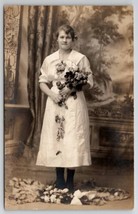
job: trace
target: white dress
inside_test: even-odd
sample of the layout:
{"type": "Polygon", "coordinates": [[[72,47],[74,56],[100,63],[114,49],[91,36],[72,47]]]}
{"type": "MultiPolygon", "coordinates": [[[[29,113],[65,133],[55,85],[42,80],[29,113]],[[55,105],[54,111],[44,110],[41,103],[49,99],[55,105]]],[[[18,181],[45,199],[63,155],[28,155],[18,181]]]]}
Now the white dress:
{"type": "MultiPolygon", "coordinates": [[[[37,158],[36,165],[40,165],[50,167],[73,167],[86,166],[91,165],[90,143],[89,124],[89,120],[87,107],[86,102],[83,91],[78,91],[76,100],[72,95],[66,101],[67,109],[63,106],[61,107],[57,104],[54,103],[52,99],[49,96],[46,103],[45,113],[44,116],[40,142],[39,150],[37,158]],[[57,116],[60,120],[60,124],[56,120],[57,116]],[[59,131],[61,135],[58,139],[59,131]]],[[[59,77],[57,73],[56,66],[57,63],[61,62],[59,55],[59,51],[56,52],[46,57],[42,65],[41,70],[41,74],[38,82],[43,82],[47,83],[52,82],[53,87],[50,89],[59,94],[59,89],[57,88],[56,83],[59,77]]],[[[74,50],[72,50],[67,60],[63,61],[70,66],[73,64],[77,65],[81,69],[85,69],[85,71],[91,72],[91,73],[88,77],[88,82],[91,88],[93,84],[91,69],[89,62],[86,56],[74,50]]]]}

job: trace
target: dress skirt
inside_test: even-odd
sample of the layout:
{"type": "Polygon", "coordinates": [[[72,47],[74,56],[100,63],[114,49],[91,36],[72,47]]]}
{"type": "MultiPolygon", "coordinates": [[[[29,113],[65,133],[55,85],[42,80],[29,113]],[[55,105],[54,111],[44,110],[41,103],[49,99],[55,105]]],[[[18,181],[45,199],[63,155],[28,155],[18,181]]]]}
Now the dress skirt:
{"type": "MultiPolygon", "coordinates": [[[[75,100],[73,96],[70,96],[66,101],[67,108],[64,106],[60,107],[59,105],[54,103],[52,99],[48,97],[45,111],[42,129],[41,134],[40,145],[36,165],[40,165],[50,167],[73,167],[86,166],[91,165],[90,143],[89,120],[87,107],[85,97],[83,91],[79,91],[81,92],[77,92],[77,97],[75,100]]],[[[58,90],[54,82],[53,84],[52,90],[58,94],[58,90]]]]}

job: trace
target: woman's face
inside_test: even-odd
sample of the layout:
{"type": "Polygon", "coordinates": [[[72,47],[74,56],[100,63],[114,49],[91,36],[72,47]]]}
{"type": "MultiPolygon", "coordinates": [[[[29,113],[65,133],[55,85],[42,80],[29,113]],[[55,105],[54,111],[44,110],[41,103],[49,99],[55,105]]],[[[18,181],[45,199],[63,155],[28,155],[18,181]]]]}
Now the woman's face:
{"type": "Polygon", "coordinates": [[[73,43],[72,38],[70,34],[66,34],[64,30],[61,30],[59,33],[57,40],[59,47],[59,49],[66,50],[72,49],[71,48],[73,43]]]}

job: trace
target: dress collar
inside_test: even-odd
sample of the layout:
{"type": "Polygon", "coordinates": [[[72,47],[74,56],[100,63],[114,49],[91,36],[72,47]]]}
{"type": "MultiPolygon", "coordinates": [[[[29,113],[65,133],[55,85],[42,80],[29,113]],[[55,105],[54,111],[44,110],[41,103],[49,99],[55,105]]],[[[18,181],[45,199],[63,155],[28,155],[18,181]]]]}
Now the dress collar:
{"type": "MultiPolygon", "coordinates": [[[[75,63],[76,64],[78,64],[80,60],[84,57],[84,55],[72,49],[72,50],[69,55],[67,59],[63,61],[71,61],[75,63]]],[[[51,61],[58,61],[56,60],[60,61],[58,60],[62,61],[61,60],[59,56],[59,50],[58,50],[53,54],[52,54],[50,58],[51,58],[51,61]]]]}
{"type": "MultiPolygon", "coordinates": [[[[62,61],[71,60],[72,59],[72,55],[74,51],[73,49],[72,49],[69,54],[67,58],[64,60],[62,61]]],[[[57,56],[59,60],[63,60],[61,59],[60,58],[60,54],[58,49],[57,54],[57,56]]]]}

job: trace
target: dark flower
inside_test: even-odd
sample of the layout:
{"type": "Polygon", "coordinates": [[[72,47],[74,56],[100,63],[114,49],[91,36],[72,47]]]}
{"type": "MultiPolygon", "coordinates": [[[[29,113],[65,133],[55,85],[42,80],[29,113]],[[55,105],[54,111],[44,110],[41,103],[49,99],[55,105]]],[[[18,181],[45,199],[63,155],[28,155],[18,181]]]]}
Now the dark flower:
{"type": "Polygon", "coordinates": [[[61,151],[57,151],[56,154],[57,155],[61,153],[61,151]]]}
{"type": "Polygon", "coordinates": [[[62,90],[65,86],[65,84],[60,82],[59,80],[57,83],[56,81],[56,84],[59,90],[62,90]]]}

